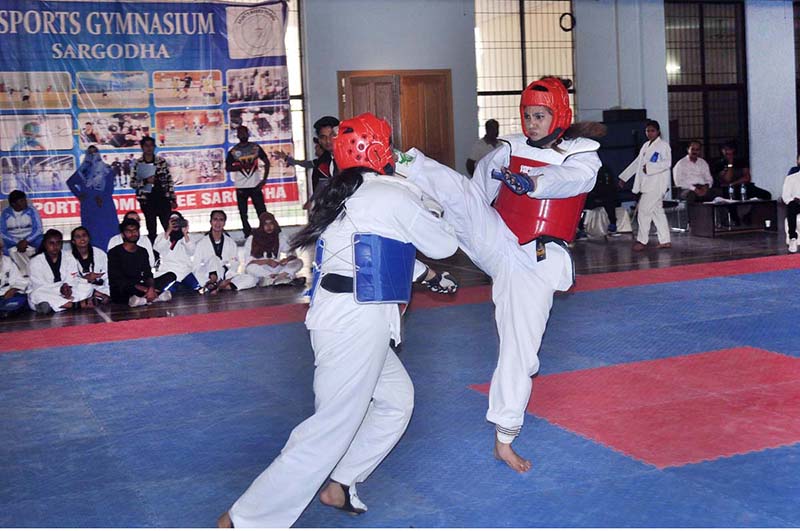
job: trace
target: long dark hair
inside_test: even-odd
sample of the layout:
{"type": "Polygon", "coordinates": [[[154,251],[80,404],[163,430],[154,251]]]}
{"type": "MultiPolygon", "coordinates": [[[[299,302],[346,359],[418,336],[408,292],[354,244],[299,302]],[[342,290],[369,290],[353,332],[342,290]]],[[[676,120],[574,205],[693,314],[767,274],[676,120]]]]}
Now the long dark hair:
{"type": "Polygon", "coordinates": [[[309,223],[300,230],[290,241],[290,248],[306,247],[313,244],[327,227],[340,216],[343,210],[345,201],[360,187],[363,182],[362,172],[373,171],[367,168],[346,168],[331,178],[327,186],[321,191],[316,199],[309,216],[309,223]]]}
{"type": "Polygon", "coordinates": [[[92,265],[94,265],[93,247],[91,240],[91,235],[86,227],[82,226],[78,226],[72,230],[70,236],[71,250],[72,254],[81,265],[83,260],[74,242],[76,231],[82,230],[86,232],[88,237],[89,237],[87,262],[92,265]]]}

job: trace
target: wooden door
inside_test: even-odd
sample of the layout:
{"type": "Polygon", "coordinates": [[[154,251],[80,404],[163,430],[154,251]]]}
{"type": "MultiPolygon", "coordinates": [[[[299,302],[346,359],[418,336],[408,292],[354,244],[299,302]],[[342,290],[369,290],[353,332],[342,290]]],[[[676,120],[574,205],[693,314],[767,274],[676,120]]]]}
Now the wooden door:
{"type": "Polygon", "coordinates": [[[400,77],[396,75],[360,76],[342,77],[340,73],[340,118],[347,118],[367,112],[386,120],[391,124],[393,132],[393,142],[396,146],[400,139],[401,124],[400,117],[400,77]]]}
{"type": "Polygon", "coordinates": [[[347,118],[365,112],[370,112],[389,121],[393,129],[393,143],[402,150],[416,147],[430,157],[454,168],[454,150],[452,104],[451,75],[449,70],[419,70],[415,71],[357,71],[339,72],[340,118],[347,118]]]}

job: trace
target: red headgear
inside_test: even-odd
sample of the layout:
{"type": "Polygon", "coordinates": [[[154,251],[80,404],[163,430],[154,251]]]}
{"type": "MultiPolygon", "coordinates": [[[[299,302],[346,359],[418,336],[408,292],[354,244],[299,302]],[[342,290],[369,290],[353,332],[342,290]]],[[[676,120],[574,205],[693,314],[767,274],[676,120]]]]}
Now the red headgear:
{"type": "Polygon", "coordinates": [[[391,146],[391,127],[387,122],[376,117],[370,113],[365,113],[350,119],[340,122],[338,133],[333,142],[333,155],[337,168],[344,169],[355,167],[364,167],[369,168],[381,174],[389,174],[393,173],[395,163],[391,146]]]}
{"type": "Polygon", "coordinates": [[[522,93],[520,103],[520,114],[522,122],[523,133],[527,135],[524,116],[525,108],[529,106],[544,106],[551,110],[553,119],[547,136],[535,144],[546,144],[560,137],[572,123],[572,111],[570,107],[568,92],[561,80],[553,77],[549,77],[530,83],[522,93]]]}

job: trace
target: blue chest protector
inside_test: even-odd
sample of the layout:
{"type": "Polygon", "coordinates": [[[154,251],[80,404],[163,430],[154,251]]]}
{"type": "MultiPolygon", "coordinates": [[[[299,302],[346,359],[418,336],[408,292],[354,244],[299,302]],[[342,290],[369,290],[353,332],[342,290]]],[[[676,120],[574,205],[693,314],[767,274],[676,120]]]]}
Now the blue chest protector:
{"type": "MultiPolygon", "coordinates": [[[[416,250],[413,244],[368,233],[354,233],[353,237],[354,293],[356,302],[360,304],[377,303],[402,303],[406,304],[410,301],[416,250]]],[[[321,280],[320,266],[322,262],[325,245],[324,240],[319,240],[315,252],[312,285],[309,295],[312,300],[321,280]]]]}

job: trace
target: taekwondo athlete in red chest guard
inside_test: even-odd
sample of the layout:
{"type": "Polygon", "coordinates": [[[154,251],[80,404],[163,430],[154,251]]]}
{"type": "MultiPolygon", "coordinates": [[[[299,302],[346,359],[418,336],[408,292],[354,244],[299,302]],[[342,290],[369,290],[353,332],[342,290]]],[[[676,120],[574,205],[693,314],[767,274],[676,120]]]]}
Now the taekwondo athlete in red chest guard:
{"type": "Polygon", "coordinates": [[[529,85],[522,93],[520,105],[523,133],[505,137],[501,145],[478,162],[473,178],[469,179],[427,157],[416,149],[398,155],[397,173],[409,179],[443,207],[445,219],[455,228],[460,246],[473,262],[492,278],[492,295],[499,338],[499,361],[492,377],[487,419],[497,426],[493,454],[517,472],[525,472],[531,468],[531,462],[517,454],[511,445],[520,432],[532,388],[532,378],[539,370],[538,353],[556,291],[567,291],[574,282],[574,269],[567,245],[574,237],[586,194],[593,188],[601,162],[596,153],[599,143],[583,136],[602,136],[604,127],[595,123],[573,123],[567,89],[558,78],[545,78],[529,85]]]}

